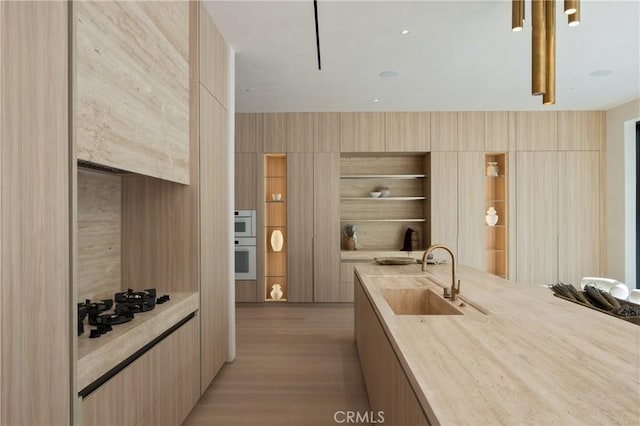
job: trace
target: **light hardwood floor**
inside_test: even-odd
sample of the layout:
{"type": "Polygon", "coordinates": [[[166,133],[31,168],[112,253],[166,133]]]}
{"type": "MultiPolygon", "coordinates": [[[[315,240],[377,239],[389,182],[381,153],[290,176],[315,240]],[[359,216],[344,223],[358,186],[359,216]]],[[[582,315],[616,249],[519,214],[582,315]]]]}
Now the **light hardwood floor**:
{"type": "Polygon", "coordinates": [[[291,425],[320,426],[337,424],[334,420],[334,413],[340,410],[365,412],[370,409],[354,341],[353,305],[285,305],[245,304],[236,308],[237,344],[237,357],[233,363],[226,364],[185,421],[184,425],[240,425],[244,426],[257,425],[291,425]]]}

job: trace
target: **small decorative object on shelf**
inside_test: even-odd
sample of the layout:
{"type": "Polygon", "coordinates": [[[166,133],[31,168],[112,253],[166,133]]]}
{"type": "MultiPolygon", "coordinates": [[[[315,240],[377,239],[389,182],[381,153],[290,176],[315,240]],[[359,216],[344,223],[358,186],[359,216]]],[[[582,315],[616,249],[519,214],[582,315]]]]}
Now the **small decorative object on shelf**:
{"type": "Polygon", "coordinates": [[[345,245],[346,249],[349,250],[355,250],[356,248],[356,225],[351,224],[347,224],[346,226],[345,224],[344,234],[346,238],[345,245]]]}
{"type": "Polygon", "coordinates": [[[388,187],[385,186],[380,189],[381,195],[381,197],[388,197],[392,194],[391,193],[388,187]]]}
{"type": "Polygon", "coordinates": [[[270,295],[273,300],[279,300],[283,297],[283,292],[280,284],[273,284],[272,287],[272,291],[271,289],[270,295]]]}
{"type": "Polygon", "coordinates": [[[487,164],[486,171],[486,175],[490,177],[498,177],[499,175],[498,163],[496,162],[488,162],[487,164]]]}
{"type": "Polygon", "coordinates": [[[271,244],[272,248],[275,252],[279,252],[282,250],[284,241],[282,232],[279,230],[274,230],[271,236],[271,244]]]}
{"type": "Polygon", "coordinates": [[[485,218],[486,223],[490,226],[494,226],[497,224],[498,220],[498,216],[496,211],[494,207],[492,206],[487,210],[485,218]]]}
{"type": "Polygon", "coordinates": [[[273,193],[272,196],[272,200],[275,201],[280,201],[282,198],[282,194],[280,193],[273,193]]]}

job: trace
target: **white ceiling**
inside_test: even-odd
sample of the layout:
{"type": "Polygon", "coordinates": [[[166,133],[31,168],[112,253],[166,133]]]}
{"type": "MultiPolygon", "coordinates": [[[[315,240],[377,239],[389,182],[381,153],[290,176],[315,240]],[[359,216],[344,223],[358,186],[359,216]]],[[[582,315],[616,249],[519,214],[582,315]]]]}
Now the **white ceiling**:
{"type": "Polygon", "coordinates": [[[295,1],[207,1],[206,5],[223,35],[236,52],[236,112],[470,110],[605,110],[640,97],[640,1],[612,1],[582,0],[581,25],[569,29],[562,11],[562,1],[557,1],[556,106],[542,107],[541,98],[530,95],[531,27],[531,0],[526,0],[527,23],[524,32],[511,32],[511,1],[318,1],[322,63],[322,71],[317,69],[313,0],[295,1]],[[394,78],[381,78],[378,74],[388,70],[397,71],[400,75],[394,78]],[[607,77],[592,77],[589,73],[604,69],[612,71],[607,77]],[[403,29],[411,30],[408,35],[400,35],[403,29]]]}

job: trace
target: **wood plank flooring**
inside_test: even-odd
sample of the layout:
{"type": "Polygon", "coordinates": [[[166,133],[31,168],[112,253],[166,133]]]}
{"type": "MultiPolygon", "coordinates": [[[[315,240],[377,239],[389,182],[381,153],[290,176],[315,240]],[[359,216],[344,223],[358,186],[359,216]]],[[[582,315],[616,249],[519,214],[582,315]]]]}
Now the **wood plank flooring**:
{"type": "MultiPolygon", "coordinates": [[[[338,411],[357,411],[364,413],[370,410],[354,340],[353,305],[299,304],[276,305],[272,304],[242,304],[236,308],[237,356],[235,361],[224,366],[184,423],[189,426],[213,425],[274,426],[296,425],[315,426],[335,425],[334,414],[338,411]]],[[[344,415],[338,414],[338,420],[345,420],[344,415]]]]}

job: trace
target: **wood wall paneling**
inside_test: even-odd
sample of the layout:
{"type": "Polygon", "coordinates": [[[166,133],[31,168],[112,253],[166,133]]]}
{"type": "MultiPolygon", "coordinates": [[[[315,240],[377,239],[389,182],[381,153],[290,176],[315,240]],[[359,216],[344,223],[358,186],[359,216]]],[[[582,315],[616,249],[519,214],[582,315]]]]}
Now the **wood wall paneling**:
{"type": "Polygon", "coordinates": [[[333,113],[327,112],[325,113],[315,113],[314,126],[314,152],[340,152],[340,113],[333,113]]]}
{"type": "Polygon", "coordinates": [[[431,125],[430,112],[385,112],[385,146],[387,152],[426,152],[430,150],[430,127],[431,125]]]}
{"type": "Polygon", "coordinates": [[[340,113],[340,152],[385,152],[385,113],[371,112],[349,112],[347,113],[340,113]]]}
{"type": "Polygon", "coordinates": [[[484,140],[485,142],[484,151],[489,152],[505,152],[510,150],[509,145],[510,128],[509,117],[510,112],[504,111],[485,111],[485,131],[484,140]]]}
{"type": "Polygon", "coordinates": [[[558,113],[553,111],[545,112],[515,112],[515,119],[516,150],[520,151],[555,151],[558,147],[558,113]]]}
{"type": "Polygon", "coordinates": [[[200,65],[199,80],[220,103],[226,110],[228,106],[228,63],[229,49],[223,37],[216,27],[203,2],[199,2],[200,7],[199,14],[199,29],[200,65]]]}
{"type": "Polygon", "coordinates": [[[339,199],[340,183],[340,158],[339,153],[314,153],[314,245],[313,250],[314,262],[313,266],[314,276],[314,302],[340,302],[342,295],[340,289],[341,282],[340,273],[340,203],[339,199]]]}
{"type": "Polygon", "coordinates": [[[599,257],[601,252],[600,229],[600,212],[599,151],[575,151],[559,153],[559,244],[559,281],[579,286],[581,278],[587,276],[601,276],[599,257]]]}
{"type": "Polygon", "coordinates": [[[78,170],[77,199],[77,296],[78,302],[82,302],[86,299],[96,300],[100,299],[113,298],[114,293],[122,291],[121,278],[121,201],[122,197],[120,176],[85,170],[78,170]]]}
{"type": "Polygon", "coordinates": [[[287,152],[314,152],[314,128],[315,114],[311,113],[286,113],[286,136],[287,152]]]}
{"type": "Polygon", "coordinates": [[[0,362],[0,425],[71,424],[72,370],[72,319],[70,256],[72,247],[70,221],[70,200],[71,176],[68,103],[68,6],[67,2],[0,2],[0,91],[0,201],[0,315],[2,356],[0,362]]]}
{"type": "Polygon", "coordinates": [[[586,150],[599,151],[604,137],[604,130],[606,126],[606,113],[603,111],[558,111],[558,150],[586,150]]]}
{"type": "Polygon", "coordinates": [[[462,152],[471,151],[479,152],[484,151],[485,141],[485,112],[481,111],[473,111],[469,112],[458,112],[458,150],[462,152]]]}
{"type": "Polygon", "coordinates": [[[517,237],[517,282],[524,284],[549,284],[557,281],[559,256],[558,247],[558,154],[553,152],[518,152],[517,157],[517,188],[516,193],[518,214],[516,227],[517,237]]]}
{"type": "Polygon", "coordinates": [[[313,257],[314,210],[314,153],[288,153],[287,158],[287,188],[288,192],[287,205],[287,281],[288,293],[287,300],[291,302],[313,302],[314,256],[313,257]]]}
{"type": "Polygon", "coordinates": [[[257,113],[235,113],[235,152],[254,153],[261,151],[262,147],[258,151],[257,138],[257,113]]]}
{"type": "Polygon", "coordinates": [[[201,167],[200,206],[200,233],[201,243],[200,282],[201,360],[201,392],[205,391],[227,358],[228,338],[228,295],[231,272],[229,268],[229,242],[231,237],[230,230],[225,224],[229,223],[231,210],[226,194],[228,175],[228,168],[225,161],[217,160],[227,158],[228,151],[227,136],[227,112],[205,88],[200,89],[200,163],[201,167]]]}
{"type": "Polygon", "coordinates": [[[243,153],[235,153],[235,184],[235,210],[256,210],[257,194],[256,182],[257,174],[257,154],[253,153],[243,153]]]}
{"type": "Polygon", "coordinates": [[[189,5],[185,2],[79,2],[74,5],[77,17],[74,23],[76,33],[75,48],[75,81],[76,138],[78,159],[185,184],[189,183],[189,5]]]}
{"type": "MultiPolygon", "coordinates": [[[[457,158],[458,154],[455,152],[432,152],[430,155],[431,161],[430,170],[431,194],[430,198],[431,214],[431,244],[442,243],[448,245],[456,254],[457,250],[458,226],[457,216],[458,208],[458,186],[457,181],[458,169],[457,158]]],[[[436,252],[437,258],[445,258],[446,253],[440,250],[440,253],[436,252]]]]}
{"type": "Polygon", "coordinates": [[[458,256],[457,261],[461,264],[470,266],[480,270],[485,270],[486,266],[485,243],[485,205],[484,200],[485,178],[485,171],[484,154],[480,152],[459,152],[458,157],[458,256]]]}
{"type": "Polygon", "coordinates": [[[431,151],[458,151],[458,112],[431,112],[431,151]]]}
{"type": "Polygon", "coordinates": [[[270,113],[263,113],[265,114],[260,114],[262,123],[262,152],[267,153],[285,153],[287,150],[287,139],[286,135],[287,123],[287,118],[286,114],[270,113]]]}

